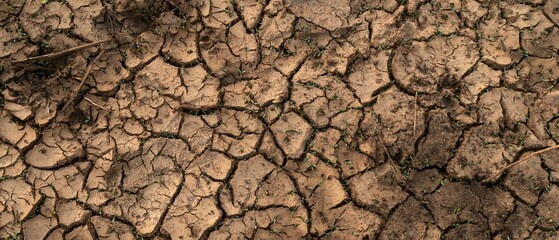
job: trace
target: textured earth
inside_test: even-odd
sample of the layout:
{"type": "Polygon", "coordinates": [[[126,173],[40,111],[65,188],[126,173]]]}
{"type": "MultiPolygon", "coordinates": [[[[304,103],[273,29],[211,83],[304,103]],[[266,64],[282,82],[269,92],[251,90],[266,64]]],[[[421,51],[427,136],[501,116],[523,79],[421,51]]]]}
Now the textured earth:
{"type": "Polygon", "coordinates": [[[481,183],[508,165],[534,152],[559,143],[559,0],[476,1],[472,0],[338,0],[252,0],[2,0],[0,8],[0,238],[15,239],[505,239],[559,239],[559,150],[549,151],[512,168],[494,182],[481,183]],[[55,58],[29,61],[30,57],[61,51],[100,40],[109,41],[55,58]]]}

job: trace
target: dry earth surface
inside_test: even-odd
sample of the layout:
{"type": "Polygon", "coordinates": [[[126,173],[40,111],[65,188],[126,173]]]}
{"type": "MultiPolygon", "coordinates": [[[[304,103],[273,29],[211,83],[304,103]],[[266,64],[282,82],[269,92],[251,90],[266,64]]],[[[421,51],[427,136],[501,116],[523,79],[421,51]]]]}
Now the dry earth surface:
{"type": "Polygon", "coordinates": [[[505,1],[469,0],[338,0],[1,0],[0,13],[0,238],[15,239],[505,239],[559,239],[559,150],[547,152],[507,171],[495,183],[480,183],[521,157],[559,143],[559,0],[509,0],[505,1]],[[111,41],[51,59],[24,61],[28,58],[107,39],[111,41]],[[84,75],[89,75],[81,89],[77,88],[84,75]]]}

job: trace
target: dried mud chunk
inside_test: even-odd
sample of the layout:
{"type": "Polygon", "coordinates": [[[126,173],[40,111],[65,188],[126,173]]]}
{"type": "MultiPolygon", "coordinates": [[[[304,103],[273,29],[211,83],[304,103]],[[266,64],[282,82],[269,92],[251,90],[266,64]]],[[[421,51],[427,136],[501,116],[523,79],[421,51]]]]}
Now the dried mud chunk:
{"type": "Polygon", "coordinates": [[[122,164],[114,161],[114,152],[111,151],[103,156],[95,160],[93,167],[88,176],[85,186],[89,193],[85,202],[95,206],[100,206],[104,204],[113,196],[119,192],[118,188],[120,187],[121,179],[123,178],[122,173],[122,164]]]}
{"type": "Polygon", "coordinates": [[[94,240],[93,233],[92,234],[93,230],[92,228],[91,230],[89,225],[85,225],[78,227],[73,230],[65,235],[65,239],[70,240],[78,239],[89,240],[94,240]]]}
{"type": "Polygon", "coordinates": [[[173,61],[182,65],[186,65],[194,63],[198,59],[197,50],[196,40],[197,36],[195,31],[188,29],[181,28],[174,34],[167,34],[165,37],[165,43],[161,50],[165,57],[170,59],[173,61]]]}
{"type": "Polygon", "coordinates": [[[274,169],[274,165],[268,162],[261,156],[257,156],[247,160],[239,162],[236,172],[230,182],[232,189],[233,197],[234,201],[233,204],[242,208],[249,208],[253,206],[257,199],[256,196],[256,191],[258,190],[265,179],[274,169]]]}
{"type": "Polygon", "coordinates": [[[57,223],[56,218],[49,218],[42,215],[37,215],[24,223],[22,226],[22,231],[24,239],[44,239],[50,231],[56,227],[57,223]]]}
{"type": "Polygon", "coordinates": [[[256,192],[256,199],[255,206],[258,208],[263,208],[271,206],[277,206],[279,205],[294,209],[300,207],[301,203],[300,198],[297,194],[292,194],[297,191],[295,187],[293,182],[286,173],[277,169],[273,171],[261,185],[256,192]]]}
{"type": "Polygon", "coordinates": [[[280,48],[281,44],[285,42],[291,35],[293,28],[293,21],[295,21],[296,17],[286,11],[282,11],[276,16],[272,17],[268,15],[263,16],[261,25],[259,31],[259,35],[262,46],[262,48],[270,47],[275,48],[280,48]]]}
{"type": "Polygon", "coordinates": [[[511,239],[524,239],[529,237],[531,231],[537,226],[533,223],[538,221],[535,214],[535,210],[517,201],[515,211],[507,219],[504,225],[503,231],[494,238],[500,240],[511,239]]]}
{"type": "Polygon", "coordinates": [[[475,64],[479,57],[475,42],[470,39],[465,37],[458,36],[450,38],[434,37],[430,42],[413,42],[410,47],[398,47],[391,65],[393,74],[396,81],[402,85],[407,91],[433,94],[439,89],[443,81],[457,81],[454,79],[459,79],[475,64]]]}
{"type": "MultiPolygon", "coordinates": [[[[548,169],[549,167],[550,181],[556,183],[559,181],[559,159],[557,158],[559,151],[559,150],[552,150],[547,152],[540,155],[541,158],[544,164],[548,169]]],[[[559,128],[559,120],[558,118],[555,122],[555,129],[559,128]]]]}
{"type": "Polygon", "coordinates": [[[155,119],[151,122],[152,124],[153,133],[156,134],[176,136],[178,135],[182,118],[182,114],[174,109],[168,104],[164,104],[158,109],[158,113],[155,119]]]}
{"type": "Polygon", "coordinates": [[[333,129],[329,129],[325,132],[318,132],[314,138],[310,145],[312,150],[316,152],[320,156],[335,166],[339,167],[342,178],[347,178],[365,170],[373,166],[375,164],[365,155],[356,150],[342,139],[340,131],[333,129]]]}
{"type": "MultiPolygon", "coordinates": [[[[559,106],[555,103],[559,101],[559,91],[552,91],[545,95],[540,99],[537,99],[529,109],[530,117],[527,125],[534,134],[540,139],[549,139],[549,131],[553,132],[554,128],[546,126],[546,125],[551,123],[556,115],[559,114],[559,106]]],[[[553,139],[559,136],[555,136],[552,134],[553,139]]]]}
{"type": "Polygon", "coordinates": [[[68,202],[60,202],[56,207],[57,214],[59,223],[67,227],[74,226],[83,222],[90,217],[91,213],[90,211],[85,209],[81,206],[75,201],[68,202]]]}
{"type": "Polygon", "coordinates": [[[478,63],[473,72],[465,77],[463,78],[460,98],[464,103],[469,104],[473,104],[477,103],[479,94],[490,87],[495,87],[499,86],[501,73],[500,71],[493,70],[486,65],[482,63],[478,63]]]}
{"type": "Polygon", "coordinates": [[[307,227],[304,221],[307,217],[305,212],[300,208],[293,211],[287,208],[272,207],[261,211],[250,211],[244,214],[242,218],[237,218],[225,219],[221,225],[215,231],[211,232],[208,239],[246,239],[299,239],[304,237],[307,233],[307,227]]]}
{"type": "Polygon", "coordinates": [[[522,39],[522,43],[528,54],[544,58],[549,58],[555,56],[559,47],[559,31],[557,27],[550,26],[543,29],[538,24],[538,28],[534,29],[533,32],[525,33],[522,39]]]}
{"type": "Polygon", "coordinates": [[[548,58],[556,56],[559,45],[559,31],[553,23],[549,21],[543,13],[538,10],[536,13],[526,13],[527,18],[531,20],[530,24],[527,24],[526,30],[521,33],[521,42],[522,46],[526,51],[526,53],[532,55],[543,58],[548,58]]]}
{"type": "Polygon", "coordinates": [[[402,190],[398,185],[396,172],[390,164],[385,164],[376,168],[372,171],[369,171],[354,177],[349,180],[349,187],[351,190],[352,197],[360,204],[368,206],[371,206],[384,214],[388,214],[395,206],[405,200],[408,194],[402,190]]]}
{"type": "Polygon", "coordinates": [[[21,23],[23,28],[33,42],[38,42],[44,36],[58,30],[69,30],[72,26],[72,11],[67,6],[60,2],[50,2],[43,4],[39,1],[31,1],[26,3],[20,15],[21,23]]]}
{"type": "Polygon", "coordinates": [[[353,60],[356,54],[356,49],[350,43],[343,41],[331,41],[328,45],[324,50],[324,54],[319,51],[316,55],[321,55],[316,57],[324,60],[324,64],[322,68],[326,69],[327,72],[336,74],[337,75],[344,75],[347,71],[349,63],[353,60]]]}
{"type": "Polygon", "coordinates": [[[81,2],[73,0],[67,2],[73,10],[73,22],[75,26],[79,26],[74,28],[73,32],[84,39],[91,42],[103,40],[108,38],[109,34],[108,30],[103,23],[110,20],[104,20],[104,8],[101,1],[95,0],[90,0],[81,2]]]}
{"type": "Polygon", "coordinates": [[[218,126],[214,131],[218,134],[213,140],[212,147],[221,151],[227,152],[237,158],[244,158],[251,155],[255,152],[261,135],[264,130],[264,124],[255,116],[245,112],[229,110],[223,110],[221,116],[222,120],[222,124],[218,126]]]}
{"type": "Polygon", "coordinates": [[[343,27],[347,25],[347,20],[351,11],[350,6],[348,0],[340,2],[337,4],[329,4],[329,2],[324,0],[310,0],[312,1],[293,2],[289,8],[295,15],[301,17],[322,27],[329,31],[333,31],[339,28],[343,27]]]}
{"type": "Polygon", "coordinates": [[[531,106],[535,97],[535,94],[525,93],[510,90],[505,88],[502,92],[501,104],[502,106],[505,124],[509,129],[513,129],[522,123],[526,124],[529,117],[529,109],[531,106]]]}
{"type": "Polygon", "coordinates": [[[241,77],[247,72],[254,70],[258,60],[257,44],[254,35],[248,34],[240,21],[230,28],[228,32],[222,29],[207,29],[201,32],[200,43],[199,43],[202,56],[213,73],[219,78],[223,78],[230,75],[236,78],[241,77]]]}
{"type": "Polygon", "coordinates": [[[23,172],[25,166],[20,158],[20,154],[19,151],[9,145],[0,142],[0,176],[8,177],[9,176],[16,176],[23,172]]]}
{"type": "Polygon", "coordinates": [[[372,107],[372,111],[366,113],[360,128],[362,135],[359,141],[359,146],[362,151],[370,155],[381,153],[381,159],[387,149],[391,156],[399,156],[403,159],[407,157],[414,152],[413,146],[425,128],[425,110],[417,106],[414,97],[405,94],[399,91],[390,90],[379,95],[376,104],[372,107]],[[415,134],[413,128],[414,124],[414,117],[415,119],[415,134]],[[383,143],[386,147],[378,145],[383,143]],[[377,142],[381,139],[382,143],[377,142]]]}
{"type": "Polygon", "coordinates": [[[241,22],[237,22],[236,24],[229,28],[229,31],[227,35],[227,43],[233,55],[237,56],[241,62],[241,68],[236,71],[249,71],[255,69],[259,57],[258,54],[258,47],[256,39],[254,35],[248,33],[241,22]]]}
{"type": "Polygon", "coordinates": [[[370,38],[371,46],[375,48],[388,48],[394,46],[395,44],[403,39],[409,38],[416,31],[417,25],[416,23],[409,21],[398,23],[400,22],[398,17],[404,9],[402,5],[393,15],[385,11],[379,10],[373,10],[366,14],[367,21],[370,22],[370,28],[371,36],[370,38]]]}
{"type": "Polygon", "coordinates": [[[118,239],[127,240],[131,240],[135,239],[131,228],[127,225],[118,221],[114,221],[98,216],[93,216],[90,221],[92,223],[97,237],[102,240],[118,239]]]}
{"type": "Polygon", "coordinates": [[[178,68],[164,62],[161,58],[157,58],[139,72],[136,76],[134,87],[135,99],[131,104],[130,109],[135,113],[136,117],[146,120],[157,117],[158,108],[162,106],[167,101],[171,101],[169,98],[178,100],[186,94],[186,90],[182,84],[181,78],[179,76],[178,68]]]}
{"type": "Polygon", "coordinates": [[[280,117],[280,119],[270,127],[275,138],[279,146],[288,157],[293,158],[300,158],[305,150],[305,146],[307,141],[311,136],[312,132],[312,127],[302,118],[292,111],[280,117]]]}
{"type": "Polygon", "coordinates": [[[442,229],[446,229],[454,223],[464,222],[479,223],[484,219],[481,212],[482,210],[482,206],[480,200],[470,185],[459,182],[447,182],[434,193],[425,197],[428,202],[427,206],[434,218],[436,224],[442,229]]]}
{"type": "Polygon", "coordinates": [[[83,146],[76,138],[75,134],[67,127],[63,125],[59,127],[54,128],[44,131],[41,142],[35,145],[25,156],[25,161],[30,165],[37,168],[53,168],[61,166],[83,156],[85,152],[83,146]]]}
{"type": "Polygon", "coordinates": [[[318,217],[317,222],[312,224],[311,231],[319,234],[325,239],[354,239],[373,238],[380,228],[380,226],[382,221],[380,217],[374,213],[362,209],[356,206],[352,203],[350,203],[337,208],[335,208],[323,213],[318,217]]]}
{"type": "Polygon", "coordinates": [[[46,240],[59,240],[64,238],[64,229],[61,227],[57,227],[57,228],[51,231],[45,239],[46,240]]]}
{"type": "Polygon", "coordinates": [[[343,132],[342,139],[347,143],[351,143],[352,146],[355,139],[356,133],[359,128],[359,125],[363,116],[363,111],[359,109],[350,109],[350,110],[340,113],[331,119],[331,126],[343,132]]]}
{"type": "Polygon", "coordinates": [[[44,127],[51,123],[57,115],[58,111],[56,107],[57,107],[58,102],[56,102],[49,100],[45,100],[47,101],[44,101],[40,104],[35,112],[34,121],[39,127],[44,127]]]}
{"type": "Polygon", "coordinates": [[[352,66],[353,71],[349,74],[348,78],[349,86],[351,87],[362,104],[368,104],[372,102],[374,95],[378,94],[380,90],[387,87],[390,82],[387,65],[389,55],[389,51],[382,51],[375,54],[375,56],[370,58],[370,59],[359,61],[352,66]]]}
{"type": "Polygon", "coordinates": [[[217,0],[212,2],[206,1],[198,1],[197,6],[201,15],[201,17],[204,22],[208,27],[218,29],[223,29],[231,23],[238,18],[232,2],[225,0],[217,0]]]}
{"type": "Polygon", "coordinates": [[[559,79],[559,63],[554,59],[547,59],[532,57],[527,57],[515,67],[515,70],[507,71],[505,77],[505,84],[521,91],[535,92],[540,96],[546,95],[554,90],[557,90],[556,79],[559,79]]]}
{"type": "Polygon", "coordinates": [[[110,132],[110,136],[115,140],[116,144],[116,148],[118,155],[122,157],[124,160],[128,160],[134,157],[140,153],[140,143],[141,145],[140,139],[136,136],[131,135],[118,128],[113,128],[110,132]]]}
{"type": "Polygon", "coordinates": [[[28,125],[21,126],[14,122],[4,112],[0,114],[0,125],[3,128],[0,128],[0,139],[16,147],[20,150],[25,150],[34,143],[37,139],[37,134],[36,130],[28,125]]]}
{"type": "Polygon", "coordinates": [[[317,132],[314,137],[310,145],[311,150],[313,150],[319,156],[328,160],[328,162],[333,163],[337,162],[336,155],[336,150],[339,145],[339,140],[341,136],[341,132],[336,129],[330,128],[323,132],[317,132]]]}
{"type": "Polygon", "coordinates": [[[505,118],[503,106],[501,103],[503,96],[503,88],[499,88],[497,89],[492,89],[488,92],[482,95],[479,100],[478,105],[478,109],[479,120],[483,126],[478,128],[484,135],[497,137],[505,126],[505,118]]]}
{"type": "Polygon", "coordinates": [[[308,201],[311,206],[313,211],[327,211],[344,201],[348,197],[339,179],[339,174],[336,169],[319,160],[316,156],[308,154],[303,161],[297,161],[289,160],[285,168],[292,174],[302,194],[308,201]]]}
{"type": "Polygon", "coordinates": [[[187,147],[181,140],[174,140],[160,138],[148,140],[143,146],[144,150],[142,155],[131,160],[127,164],[124,169],[123,190],[127,193],[124,193],[102,209],[104,213],[121,217],[132,223],[142,236],[148,236],[153,234],[162,218],[170,202],[173,195],[177,192],[182,181],[182,175],[177,168],[181,166],[187,166],[191,160],[187,147]],[[175,165],[176,161],[180,166],[175,165]],[[177,152],[178,148],[182,151],[177,152]]]}
{"type": "Polygon", "coordinates": [[[183,114],[183,120],[182,125],[179,132],[179,137],[187,142],[190,147],[190,150],[198,154],[199,154],[211,144],[208,144],[212,141],[213,129],[204,122],[201,117],[187,114],[183,114]]]}
{"type": "Polygon", "coordinates": [[[483,127],[476,127],[464,133],[464,139],[460,147],[453,158],[451,159],[446,168],[447,172],[452,176],[457,178],[474,179],[484,179],[495,174],[507,164],[507,160],[512,158],[511,154],[506,149],[504,144],[496,137],[486,136],[483,135],[483,127]]]}
{"type": "Polygon", "coordinates": [[[137,70],[138,68],[157,56],[162,46],[164,41],[163,37],[149,31],[146,31],[138,36],[130,45],[126,50],[125,53],[126,54],[125,65],[129,68],[133,70],[137,70]]]}
{"type": "Polygon", "coordinates": [[[459,13],[461,17],[465,22],[468,27],[473,28],[475,27],[482,17],[486,15],[487,11],[487,9],[482,5],[476,1],[464,1],[462,4],[462,9],[459,13]]]}
{"type": "Polygon", "coordinates": [[[501,9],[502,15],[509,25],[516,27],[520,29],[526,29],[538,25],[542,25],[549,26],[549,24],[553,25],[538,8],[535,8],[526,4],[517,3],[515,4],[504,4],[503,8],[501,9]]]}
{"type": "Polygon", "coordinates": [[[5,238],[9,238],[9,237],[20,233],[20,222],[27,218],[28,216],[40,201],[41,197],[37,191],[33,189],[30,185],[23,180],[18,178],[19,179],[6,179],[0,182],[0,207],[0,232],[0,237],[5,238]]]}
{"type": "MultiPolygon", "coordinates": [[[[504,185],[519,198],[528,204],[532,206],[536,204],[541,193],[549,184],[548,174],[540,165],[540,160],[535,156],[531,161],[513,168],[509,170],[507,175],[503,182],[504,185]]],[[[521,159],[530,153],[522,154],[521,159]]]]}
{"type": "Polygon", "coordinates": [[[238,82],[234,84],[226,86],[224,89],[224,107],[242,108],[246,109],[257,110],[267,105],[279,103],[285,99],[288,95],[289,82],[285,77],[278,72],[272,69],[268,69],[262,71],[256,79],[238,82]]]}
{"type": "Polygon", "coordinates": [[[256,26],[258,24],[259,18],[260,15],[263,10],[264,6],[265,8],[264,2],[259,1],[245,0],[236,0],[235,2],[236,6],[240,11],[241,17],[245,23],[248,28],[252,31],[256,26]]]}
{"type": "Polygon", "coordinates": [[[194,160],[191,167],[198,168],[200,173],[206,174],[212,178],[217,180],[224,181],[229,174],[229,172],[232,166],[232,160],[224,154],[209,150],[204,152],[201,156],[194,160]]]}
{"type": "Polygon", "coordinates": [[[483,206],[483,211],[488,223],[491,233],[494,234],[504,229],[507,224],[507,219],[514,210],[515,208],[514,204],[515,200],[510,193],[506,191],[496,187],[492,188],[488,188],[483,186],[479,186],[476,192],[477,192],[483,206]]]}
{"type": "MultiPolygon", "coordinates": [[[[314,56],[319,57],[323,54],[325,49],[330,42],[331,38],[330,33],[316,25],[299,18],[295,23],[294,34],[291,38],[284,41],[279,48],[274,46],[263,45],[261,51],[263,65],[271,65],[283,74],[287,76],[294,74],[296,69],[303,63],[309,54],[315,52],[314,56]]],[[[315,59],[311,64],[323,65],[323,63],[319,59],[315,59]]],[[[303,73],[306,71],[297,71],[303,73]]]]}
{"type": "Polygon", "coordinates": [[[87,139],[86,150],[89,159],[92,157],[100,157],[104,155],[106,153],[116,148],[116,144],[115,140],[111,137],[109,132],[108,131],[104,131],[89,137],[88,141],[87,139]]]}
{"type": "Polygon", "coordinates": [[[417,13],[417,23],[420,29],[418,33],[420,37],[428,37],[436,34],[439,35],[448,35],[457,32],[462,21],[458,14],[462,8],[462,1],[447,1],[435,0],[428,4],[424,4],[419,7],[417,13]]]}
{"type": "Polygon", "coordinates": [[[491,235],[489,231],[480,225],[467,223],[463,223],[461,224],[457,224],[457,226],[453,228],[452,228],[445,234],[445,238],[452,239],[479,239],[483,240],[487,239],[487,240],[491,239],[491,235]]]}
{"type": "Polygon", "coordinates": [[[416,200],[410,197],[408,200],[398,207],[388,220],[386,225],[380,233],[379,239],[383,240],[388,239],[414,239],[418,240],[427,239],[439,239],[442,233],[434,223],[434,221],[428,211],[416,200]]]}
{"type": "Polygon", "coordinates": [[[281,150],[280,150],[275,141],[270,131],[266,131],[263,136],[259,151],[265,158],[272,161],[279,165],[283,165],[285,161],[285,156],[281,150]]]}
{"type": "Polygon", "coordinates": [[[83,185],[86,173],[87,173],[90,167],[90,162],[78,162],[78,163],[52,171],[48,170],[43,170],[31,167],[29,169],[28,178],[29,182],[33,183],[34,188],[43,191],[47,191],[51,186],[56,190],[57,196],[61,199],[69,200],[77,197],[79,192],[83,189],[83,185]]]}
{"type": "Polygon", "coordinates": [[[166,215],[161,230],[162,232],[169,235],[173,239],[200,239],[211,227],[215,225],[222,215],[222,213],[218,207],[215,199],[212,195],[216,192],[220,184],[204,179],[198,179],[191,175],[187,175],[185,179],[185,185],[177,196],[166,215]],[[210,190],[208,193],[206,190],[210,190]]]}
{"type": "Polygon", "coordinates": [[[116,92],[117,88],[121,82],[130,78],[130,71],[123,67],[121,61],[123,56],[117,51],[112,51],[104,54],[94,63],[91,74],[93,77],[94,85],[97,92],[102,93],[112,93],[116,92]]]}
{"type": "Polygon", "coordinates": [[[434,165],[440,167],[445,166],[452,156],[456,144],[462,132],[460,127],[451,121],[447,116],[445,112],[437,110],[429,112],[428,121],[428,126],[427,130],[428,134],[423,138],[419,142],[418,148],[416,156],[412,159],[412,163],[415,168],[421,169],[434,165]]]}
{"type": "Polygon", "coordinates": [[[32,110],[30,106],[26,105],[22,105],[12,102],[7,102],[9,101],[5,102],[4,109],[9,112],[10,112],[11,115],[15,117],[21,121],[25,121],[32,117],[32,110]]]}
{"type": "Polygon", "coordinates": [[[516,28],[507,24],[505,20],[501,18],[501,12],[494,6],[489,12],[487,16],[480,24],[479,32],[480,36],[480,44],[482,56],[482,60],[486,63],[495,67],[503,68],[517,62],[521,59],[522,55],[520,52],[519,30],[516,28]]]}
{"type": "Polygon", "coordinates": [[[535,208],[538,215],[542,221],[537,224],[547,229],[555,229],[559,224],[559,213],[556,208],[559,204],[559,190],[556,185],[551,185],[550,189],[546,189],[541,196],[539,201],[535,208]]]}
{"type": "Polygon", "coordinates": [[[186,94],[183,95],[181,99],[181,107],[187,110],[207,110],[216,108],[219,106],[220,98],[220,83],[218,79],[209,75],[202,66],[199,65],[195,67],[186,69],[181,69],[180,75],[187,89],[186,94]]]}
{"type": "MultiPolygon", "coordinates": [[[[304,76],[296,75],[294,78],[292,98],[296,105],[303,110],[312,122],[312,124],[320,128],[326,127],[330,122],[330,118],[351,107],[359,105],[358,101],[353,97],[353,93],[347,88],[345,83],[335,76],[321,76],[315,79],[304,76]]],[[[303,66],[302,71],[305,70],[305,66],[303,66]]]]}
{"type": "MultiPolygon", "coordinates": [[[[311,233],[324,234],[333,222],[331,218],[326,218],[325,214],[331,213],[331,210],[340,204],[349,197],[339,179],[339,174],[337,170],[317,158],[316,156],[308,154],[303,161],[297,161],[289,160],[286,165],[286,169],[293,177],[302,195],[308,202],[311,207],[311,233]]],[[[337,217],[331,217],[335,219],[337,217]]]]}
{"type": "MultiPolygon", "coordinates": [[[[25,46],[25,42],[20,39],[24,39],[23,38],[17,28],[17,24],[13,23],[6,26],[0,29],[0,58],[7,57],[21,49],[25,46]]],[[[7,4],[3,4],[0,8],[3,8],[7,4]]],[[[0,19],[2,14],[0,12],[0,19]]]]}
{"type": "Polygon", "coordinates": [[[259,139],[260,139],[259,135],[253,134],[245,134],[242,139],[238,139],[225,135],[220,135],[216,136],[213,140],[212,147],[217,150],[226,152],[230,154],[236,158],[244,158],[248,157],[252,155],[256,152],[259,139]]]}
{"type": "Polygon", "coordinates": [[[543,11],[550,19],[550,20],[554,22],[554,24],[559,26],[559,2],[555,1],[546,1],[545,5],[543,7],[543,11]]]}
{"type": "Polygon", "coordinates": [[[425,195],[433,192],[444,178],[436,169],[428,169],[421,171],[411,170],[408,178],[405,184],[407,189],[413,193],[419,200],[425,195]]]}

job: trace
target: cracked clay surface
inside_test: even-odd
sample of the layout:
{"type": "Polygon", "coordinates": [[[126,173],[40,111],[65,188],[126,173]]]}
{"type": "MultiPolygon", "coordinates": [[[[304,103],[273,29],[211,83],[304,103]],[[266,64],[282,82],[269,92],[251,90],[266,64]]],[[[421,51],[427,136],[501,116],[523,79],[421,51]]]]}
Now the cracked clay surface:
{"type": "Polygon", "coordinates": [[[482,183],[507,165],[559,142],[559,0],[406,0],[188,0],[2,0],[0,10],[0,239],[159,239],[497,239],[559,239],[559,150],[545,152],[507,170],[496,182],[482,183]],[[28,61],[30,57],[52,53],[103,40],[107,42],[53,58],[28,61]]]}

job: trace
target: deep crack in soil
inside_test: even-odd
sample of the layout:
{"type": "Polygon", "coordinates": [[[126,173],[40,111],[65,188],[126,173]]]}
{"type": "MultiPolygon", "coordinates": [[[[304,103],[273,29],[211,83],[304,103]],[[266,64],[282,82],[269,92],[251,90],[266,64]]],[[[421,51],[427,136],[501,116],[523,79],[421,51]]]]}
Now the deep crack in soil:
{"type": "Polygon", "coordinates": [[[559,0],[406,0],[189,0],[2,0],[0,10],[0,239],[411,239],[559,239],[559,150],[546,151],[499,174],[509,164],[559,143],[559,0]],[[482,181],[496,175],[493,182],[482,181]]]}

